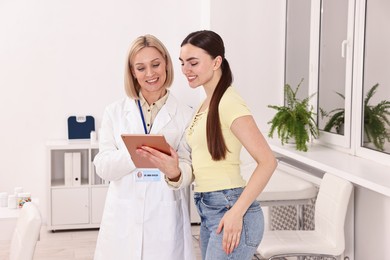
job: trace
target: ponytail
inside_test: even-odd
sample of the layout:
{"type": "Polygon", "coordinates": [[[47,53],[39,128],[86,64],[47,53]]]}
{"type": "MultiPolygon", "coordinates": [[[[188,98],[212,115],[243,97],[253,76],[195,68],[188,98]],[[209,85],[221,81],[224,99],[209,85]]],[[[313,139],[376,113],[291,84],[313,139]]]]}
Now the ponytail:
{"type": "Polygon", "coordinates": [[[223,136],[220,118],[219,115],[219,104],[222,97],[225,92],[232,82],[233,78],[229,63],[224,57],[221,67],[222,71],[222,75],[215,89],[210,102],[209,108],[209,112],[207,118],[206,128],[208,149],[211,155],[213,160],[218,161],[226,158],[226,153],[229,151],[223,136]]]}

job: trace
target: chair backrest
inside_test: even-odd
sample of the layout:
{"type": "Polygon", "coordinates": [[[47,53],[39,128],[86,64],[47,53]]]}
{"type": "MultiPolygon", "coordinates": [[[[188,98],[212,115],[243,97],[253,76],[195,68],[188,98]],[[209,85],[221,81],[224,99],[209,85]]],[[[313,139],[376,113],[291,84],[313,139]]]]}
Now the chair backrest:
{"type": "Polygon", "coordinates": [[[13,235],[11,242],[10,253],[10,260],[32,260],[34,253],[37,241],[38,241],[42,222],[40,213],[36,205],[32,202],[26,202],[21,210],[13,235]]]}
{"type": "Polygon", "coordinates": [[[317,232],[320,232],[323,237],[334,244],[335,255],[342,254],[345,248],[345,234],[344,225],[349,202],[353,189],[353,185],[348,181],[326,172],[321,182],[320,187],[315,206],[315,228],[317,232]]]}

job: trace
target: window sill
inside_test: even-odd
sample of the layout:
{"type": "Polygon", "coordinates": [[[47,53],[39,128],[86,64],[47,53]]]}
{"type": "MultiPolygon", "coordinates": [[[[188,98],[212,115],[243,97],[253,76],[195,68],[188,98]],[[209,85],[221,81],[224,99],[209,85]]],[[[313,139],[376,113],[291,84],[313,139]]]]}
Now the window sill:
{"type": "Polygon", "coordinates": [[[282,156],[299,162],[322,171],[331,173],[347,180],[355,184],[371,190],[386,196],[390,198],[390,166],[386,165],[367,159],[355,156],[318,144],[311,144],[307,152],[296,151],[295,146],[285,145],[281,145],[279,139],[268,139],[268,142],[272,150],[276,153],[282,156]]]}

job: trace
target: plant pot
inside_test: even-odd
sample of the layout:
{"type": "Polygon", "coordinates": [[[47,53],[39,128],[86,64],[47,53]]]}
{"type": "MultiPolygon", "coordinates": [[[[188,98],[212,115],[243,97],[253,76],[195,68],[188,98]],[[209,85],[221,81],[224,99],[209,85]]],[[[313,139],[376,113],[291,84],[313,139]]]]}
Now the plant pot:
{"type": "Polygon", "coordinates": [[[342,135],[344,135],[344,124],[341,124],[337,129],[337,131],[336,129],[337,134],[342,135]]]}

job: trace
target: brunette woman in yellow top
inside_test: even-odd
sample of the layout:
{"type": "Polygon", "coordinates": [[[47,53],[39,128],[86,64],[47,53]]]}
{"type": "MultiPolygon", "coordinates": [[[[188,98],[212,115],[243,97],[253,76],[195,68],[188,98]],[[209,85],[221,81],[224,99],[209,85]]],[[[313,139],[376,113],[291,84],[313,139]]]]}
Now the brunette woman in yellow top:
{"type": "Polygon", "coordinates": [[[206,260],[235,259],[239,260],[252,259],[261,240],[264,229],[264,220],[262,210],[256,199],[268,182],[277,165],[276,160],[264,137],[258,128],[254,119],[246,104],[231,84],[233,79],[229,64],[225,56],[225,50],[222,38],[216,32],[204,30],[191,33],[183,41],[181,45],[180,60],[182,64],[182,70],[191,88],[203,87],[207,96],[198,109],[186,133],[187,141],[191,148],[193,172],[195,179],[195,192],[194,197],[201,220],[201,228],[200,235],[202,258],[206,260]],[[240,153],[243,145],[258,164],[248,182],[245,182],[240,173],[240,153]]]}

